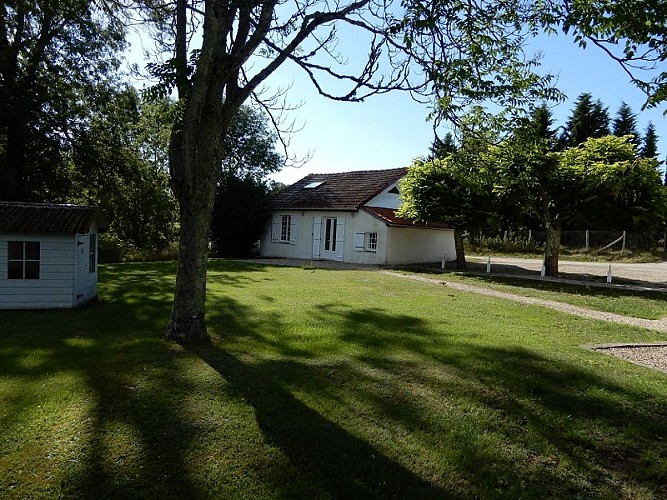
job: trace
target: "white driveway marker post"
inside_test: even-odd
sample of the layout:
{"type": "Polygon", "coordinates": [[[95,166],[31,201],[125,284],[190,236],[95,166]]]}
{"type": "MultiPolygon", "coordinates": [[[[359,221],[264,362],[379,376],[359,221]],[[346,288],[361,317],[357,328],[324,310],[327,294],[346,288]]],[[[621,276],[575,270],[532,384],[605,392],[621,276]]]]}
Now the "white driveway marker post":
{"type": "Polygon", "coordinates": [[[612,272],[611,265],[609,265],[607,276],[607,278],[606,282],[608,283],[612,283],[612,272]]]}
{"type": "Polygon", "coordinates": [[[487,263],[487,268],[486,272],[489,273],[491,272],[491,260],[489,255],[487,263]]]}

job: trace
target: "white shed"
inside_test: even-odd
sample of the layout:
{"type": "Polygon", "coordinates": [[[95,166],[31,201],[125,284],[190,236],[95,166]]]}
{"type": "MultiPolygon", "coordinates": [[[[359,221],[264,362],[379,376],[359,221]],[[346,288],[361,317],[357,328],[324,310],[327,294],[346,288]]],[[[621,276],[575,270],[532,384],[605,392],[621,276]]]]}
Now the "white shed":
{"type": "Polygon", "coordinates": [[[398,217],[395,213],[402,203],[399,182],[408,173],[406,168],[384,170],[343,172],[332,174],[311,174],[285,189],[269,202],[270,217],[260,244],[260,255],[267,257],[332,260],[358,264],[395,265],[428,262],[440,262],[442,258],[453,260],[456,256],[452,229],[440,223],[422,223],[398,217]]]}
{"type": "Polygon", "coordinates": [[[98,273],[98,233],[108,228],[103,214],[97,207],[69,205],[25,203],[0,201],[0,309],[30,309],[73,308],[85,303],[96,297],[98,273]]]}

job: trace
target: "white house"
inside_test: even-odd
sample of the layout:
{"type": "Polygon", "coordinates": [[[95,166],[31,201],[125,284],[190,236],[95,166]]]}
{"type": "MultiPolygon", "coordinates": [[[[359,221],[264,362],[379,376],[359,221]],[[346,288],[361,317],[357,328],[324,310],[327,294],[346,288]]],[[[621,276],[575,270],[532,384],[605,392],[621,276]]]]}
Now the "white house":
{"type": "Polygon", "coordinates": [[[103,214],[97,207],[67,205],[22,203],[0,201],[0,309],[74,308],[92,299],[97,295],[98,233],[107,227],[103,214]]]}
{"type": "Polygon", "coordinates": [[[399,180],[407,174],[406,168],[388,170],[360,171],[330,174],[311,174],[285,189],[269,202],[270,216],[260,244],[260,254],[264,257],[274,257],[333,260],[351,263],[389,265],[440,261],[443,257],[452,261],[456,256],[452,229],[438,223],[420,223],[397,217],[395,212],[401,206],[399,180]]]}

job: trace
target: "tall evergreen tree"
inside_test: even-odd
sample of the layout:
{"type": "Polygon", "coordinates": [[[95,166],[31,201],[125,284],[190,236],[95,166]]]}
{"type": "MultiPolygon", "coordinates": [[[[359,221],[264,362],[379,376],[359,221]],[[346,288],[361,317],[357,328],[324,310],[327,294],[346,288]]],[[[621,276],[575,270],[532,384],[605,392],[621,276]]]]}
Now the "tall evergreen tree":
{"type": "Polygon", "coordinates": [[[458,148],[457,147],[452,134],[448,132],[442,140],[436,136],[429,150],[430,158],[434,159],[438,158],[440,159],[444,158],[450,154],[456,152],[458,148]]]}
{"type": "Polygon", "coordinates": [[[613,135],[620,137],[627,135],[632,135],[631,141],[635,146],[639,146],[640,142],[640,137],[637,131],[636,116],[632,111],[628,103],[622,102],[617,112],[616,118],[613,121],[613,135]]]}
{"type": "Polygon", "coordinates": [[[554,121],[551,111],[546,104],[542,104],[534,109],[531,115],[530,125],[537,136],[552,142],[556,140],[557,133],[555,129],[552,128],[554,121]]]}
{"type": "Polygon", "coordinates": [[[655,129],[655,127],[652,122],[649,122],[644,135],[641,146],[640,152],[640,156],[646,158],[655,158],[658,156],[657,145],[658,138],[655,129]]]}
{"type": "Polygon", "coordinates": [[[559,143],[562,148],[578,146],[589,138],[598,138],[609,135],[609,129],[610,119],[608,110],[600,100],[593,101],[591,93],[582,93],[577,99],[575,106],[566,124],[565,130],[561,136],[559,143]]]}

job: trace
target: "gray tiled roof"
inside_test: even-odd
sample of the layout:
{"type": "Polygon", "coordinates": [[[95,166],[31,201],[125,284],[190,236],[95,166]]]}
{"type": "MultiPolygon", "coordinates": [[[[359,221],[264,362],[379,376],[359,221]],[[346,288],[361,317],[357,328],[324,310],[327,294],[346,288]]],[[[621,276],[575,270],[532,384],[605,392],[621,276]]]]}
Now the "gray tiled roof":
{"type": "Polygon", "coordinates": [[[270,200],[268,208],[272,210],[288,209],[356,211],[365,203],[404,176],[407,172],[407,168],[396,168],[398,169],[357,171],[328,174],[310,174],[282,191],[270,200]],[[317,187],[310,189],[303,189],[308,185],[316,182],[324,182],[317,187]]]}
{"type": "Polygon", "coordinates": [[[96,223],[99,229],[104,230],[108,227],[103,214],[99,208],[87,206],[52,204],[13,202],[0,201],[0,232],[30,232],[35,233],[40,232],[63,233],[82,233],[88,231],[92,223],[96,223]]]}

